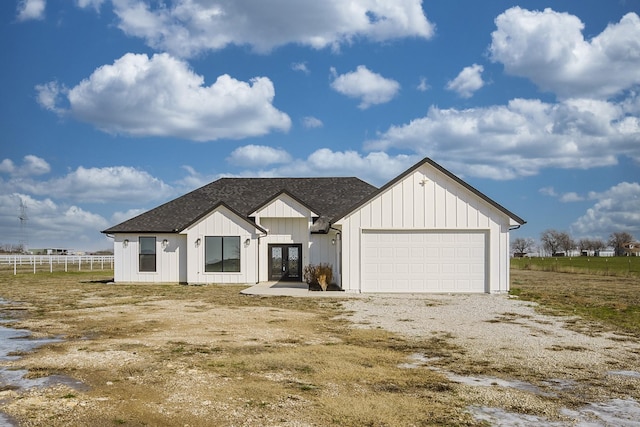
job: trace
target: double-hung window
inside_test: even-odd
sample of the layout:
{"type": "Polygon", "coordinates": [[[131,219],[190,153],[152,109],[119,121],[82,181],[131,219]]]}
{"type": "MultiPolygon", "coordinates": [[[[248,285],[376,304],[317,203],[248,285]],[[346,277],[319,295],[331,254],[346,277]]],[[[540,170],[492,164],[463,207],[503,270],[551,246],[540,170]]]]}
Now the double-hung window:
{"type": "Polygon", "coordinates": [[[205,236],[205,272],[240,272],[240,236],[205,236]]]}
{"type": "Polygon", "coordinates": [[[156,237],[139,237],[139,272],[156,272],[156,237]]]}

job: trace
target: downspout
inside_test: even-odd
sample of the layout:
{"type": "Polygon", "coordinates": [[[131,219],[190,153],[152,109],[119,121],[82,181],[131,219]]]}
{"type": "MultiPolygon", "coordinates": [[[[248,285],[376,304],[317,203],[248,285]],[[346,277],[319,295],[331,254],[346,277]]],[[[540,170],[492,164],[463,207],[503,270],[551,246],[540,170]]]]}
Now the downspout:
{"type": "Polygon", "coordinates": [[[258,244],[257,251],[257,272],[256,283],[257,285],[260,281],[260,242],[261,238],[266,237],[267,237],[268,233],[266,231],[264,235],[258,234],[257,237],[257,246],[258,244]]]}
{"type": "Polygon", "coordinates": [[[338,273],[340,278],[340,282],[339,286],[342,288],[343,283],[342,282],[342,275],[343,277],[342,270],[342,240],[341,236],[342,234],[341,230],[337,229],[332,226],[328,227],[332,230],[336,231],[336,244],[339,244],[339,250],[337,250],[337,253],[339,253],[340,257],[335,257],[338,262],[338,273]]]}

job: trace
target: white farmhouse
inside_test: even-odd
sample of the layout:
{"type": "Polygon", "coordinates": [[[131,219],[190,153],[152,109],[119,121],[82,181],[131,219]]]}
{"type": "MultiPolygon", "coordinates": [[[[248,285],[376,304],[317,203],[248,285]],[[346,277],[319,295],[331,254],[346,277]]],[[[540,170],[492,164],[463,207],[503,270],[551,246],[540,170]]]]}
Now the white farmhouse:
{"type": "Polygon", "coordinates": [[[431,160],[427,157],[379,189],[357,178],[226,178],[220,179],[102,232],[114,237],[115,282],[177,282],[195,284],[231,283],[248,284],[269,281],[301,281],[304,266],[324,263],[332,265],[336,283],[348,292],[506,292],[509,288],[509,231],[526,222],[431,160]]]}

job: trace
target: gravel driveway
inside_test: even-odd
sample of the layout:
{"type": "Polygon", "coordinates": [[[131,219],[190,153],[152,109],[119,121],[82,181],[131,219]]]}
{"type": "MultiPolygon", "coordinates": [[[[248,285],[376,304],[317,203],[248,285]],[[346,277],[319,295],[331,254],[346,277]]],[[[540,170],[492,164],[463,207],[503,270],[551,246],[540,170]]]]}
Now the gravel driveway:
{"type": "Polygon", "coordinates": [[[408,368],[425,368],[440,371],[458,384],[459,392],[464,393],[472,404],[469,408],[479,420],[485,420],[494,425],[571,425],[592,426],[607,425],[640,426],[640,344],[636,338],[602,331],[594,325],[578,325],[573,318],[548,316],[536,312],[534,304],[504,295],[473,294],[457,295],[376,295],[345,300],[342,306],[351,312],[348,318],[359,328],[382,328],[426,344],[433,339],[443,339],[455,345],[453,350],[443,357],[430,357],[426,354],[415,354],[407,363],[408,368]]]}

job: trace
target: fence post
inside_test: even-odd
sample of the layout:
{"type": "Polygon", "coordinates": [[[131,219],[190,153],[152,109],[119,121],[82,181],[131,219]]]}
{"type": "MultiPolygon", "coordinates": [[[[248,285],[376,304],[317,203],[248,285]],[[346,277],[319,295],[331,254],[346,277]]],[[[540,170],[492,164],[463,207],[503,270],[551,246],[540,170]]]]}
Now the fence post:
{"type": "Polygon", "coordinates": [[[50,269],[50,273],[52,273],[53,267],[52,258],[50,255],[49,259],[50,269]]]}
{"type": "Polygon", "coordinates": [[[18,274],[17,273],[17,256],[14,256],[14,275],[18,274]]]}
{"type": "Polygon", "coordinates": [[[64,259],[65,268],[65,272],[67,272],[68,259],[66,256],[64,259]]]}

